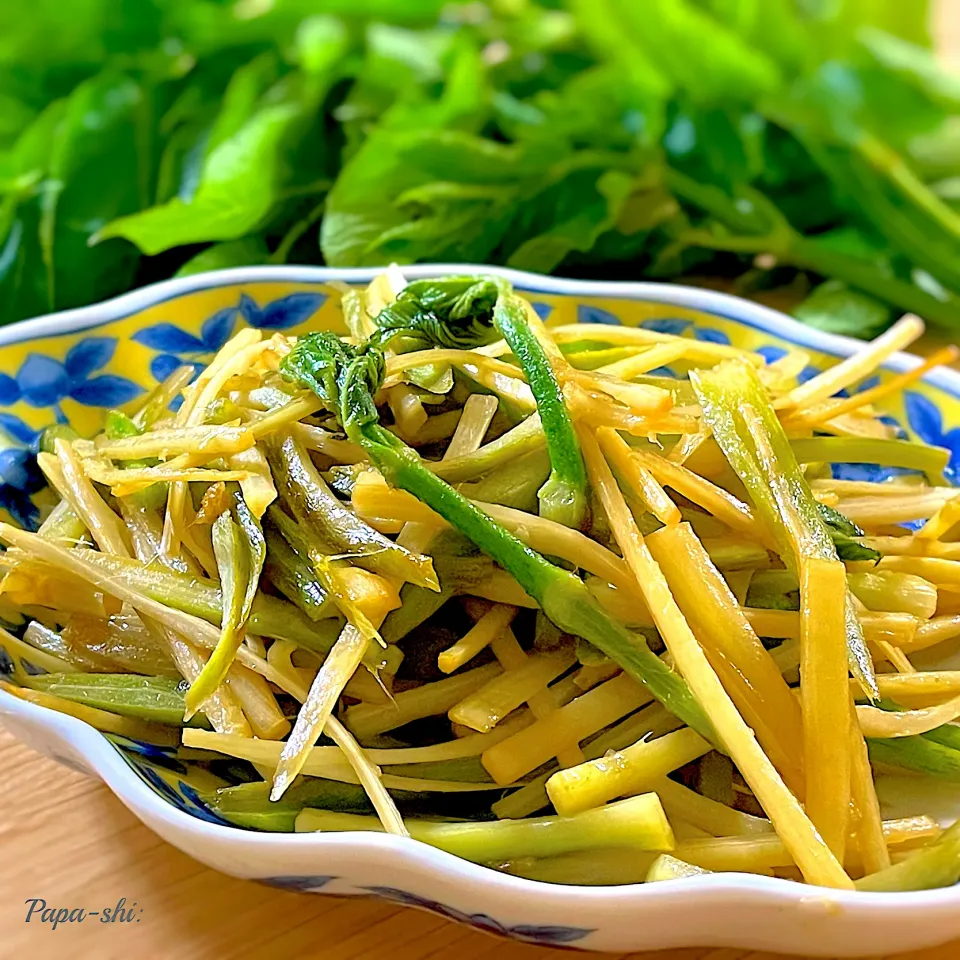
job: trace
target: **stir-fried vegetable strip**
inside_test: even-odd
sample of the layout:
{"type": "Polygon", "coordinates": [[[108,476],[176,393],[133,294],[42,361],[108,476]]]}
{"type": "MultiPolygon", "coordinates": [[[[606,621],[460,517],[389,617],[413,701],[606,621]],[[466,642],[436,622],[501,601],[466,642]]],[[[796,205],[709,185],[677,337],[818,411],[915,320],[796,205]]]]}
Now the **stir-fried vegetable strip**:
{"type": "MultiPolygon", "coordinates": [[[[753,368],[745,364],[732,361],[708,371],[694,371],[690,377],[700,397],[704,416],[732,467],[745,485],[778,544],[783,561],[795,569],[804,558],[835,559],[837,555],[829,530],[789,447],[786,436],[753,368]]],[[[861,627],[849,601],[846,605],[846,633],[850,668],[869,696],[878,698],[872,662],[865,646],[861,627]]]]}
{"type": "Polygon", "coordinates": [[[503,279],[475,275],[406,282],[393,267],[366,289],[343,292],[349,339],[321,331],[297,337],[243,330],[227,342],[192,384],[194,367],[177,368],[134,412],[111,411],[100,434],[82,438],[63,424],[47,431],[37,461],[58,500],[35,534],[0,521],[0,604],[21,627],[0,632],[3,691],[88,722],[105,733],[189,748],[184,760],[230,756],[232,781],[202,797],[218,815],[247,828],[270,830],[386,830],[519,875],[567,883],[640,882],[735,869],[863,890],[918,889],[957,882],[957,837],[925,816],[885,821],[875,782],[891,770],[960,783],[960,676],[939,654],[960,632],[960,496],[945,481],[950,451],[903,438],[883,417],[887,404],[957,352],[946,347],[913,369],[855,388],[923,330],[911,316],[855,355],[804,379],[812,355],[795,349],[773,362],[733,346],[637,327],[576,323],[550,327],[503,279]],[[872,464],[898,471],[890,480],[857,479],[834,464],[872,464]]]}

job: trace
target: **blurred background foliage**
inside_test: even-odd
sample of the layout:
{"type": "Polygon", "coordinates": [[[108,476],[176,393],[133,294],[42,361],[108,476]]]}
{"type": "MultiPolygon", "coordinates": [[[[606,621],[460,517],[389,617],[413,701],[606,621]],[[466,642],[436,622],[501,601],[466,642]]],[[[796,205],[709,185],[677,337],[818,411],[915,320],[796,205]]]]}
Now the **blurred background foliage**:
{"type": "Polygon", "coordinates": [[[470,261],[573,276],[627,279],[732,276],[741,292],[786,283],[810,295],[797,311],[810,324],[865,337],[907,309],[945,327],[960,327],[960,79],[942,68],[930,48],[927,3],[919,0],[496,0],[465,3],[410,0],[35,0],[0,5],[0,300],[3,322],[87,303],[172,275],[247,264],[305,263],[353,266],[424,261],[470,261]]]}

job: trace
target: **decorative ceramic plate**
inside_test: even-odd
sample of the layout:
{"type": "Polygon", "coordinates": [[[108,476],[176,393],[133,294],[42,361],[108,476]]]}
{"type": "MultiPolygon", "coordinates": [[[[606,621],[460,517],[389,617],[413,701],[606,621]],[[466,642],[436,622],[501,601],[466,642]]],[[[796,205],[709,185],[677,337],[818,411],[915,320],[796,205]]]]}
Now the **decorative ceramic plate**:
{"type": "MultiPolygon", "coordinates": [[[[278,835],[251,832],[225,823],[203,805],[199,794],[217,784],[210,774],[188,774],[171,751],[100,733],[85,723],[0,693],[0,720],[28,745],[72,768],[102,778],[123,803],[167,841],[222,872],[299,890],[378,898],[426,909],[490,932],[533,943],[615,951],[690,946],[724,946],[835,956],[893,953],[960,937],[960,887],[907,894],[838,893],[757,875],[717,874],[653,884],[601,888],[552,885],[516,878],[462,860],[413,840],[372,833],[278,835]]],[[[202,365],[243,325],[295,333],[322,328],[343,330],[334,282],[367,283],[377,271],[268,267],[231,270],[164,282],[104,303],[0,328],[0,509],[28,528],[36,521],[44,482],[32,460],[42,427],[68,421],[82,433],[100,427],[105,409],[129,406],[183,362],[202,365]]],[[[481,271],[502,273],[525,293],[548,324],[578,322],[633,325],[754,350],[774,360],[789,346],[803,347],[812,358],[801,379],[857,349],[859,342],[807,329],[782,314],[728,295],[674,285],[579,282],[463,265],[424,265],[404,269],[408,278],[481,271]]],[[[950,479],[960,465],[960,373],[939,369],[883,411],[899,429],[951,451],[950,479]]],[[[834,474],[851,479],[882,479],[888,472],[868,465],[845,466],[834,474]]],[[[899,354],[886,367],[899,372],[916,364],[917,359],[899,354]]]]}

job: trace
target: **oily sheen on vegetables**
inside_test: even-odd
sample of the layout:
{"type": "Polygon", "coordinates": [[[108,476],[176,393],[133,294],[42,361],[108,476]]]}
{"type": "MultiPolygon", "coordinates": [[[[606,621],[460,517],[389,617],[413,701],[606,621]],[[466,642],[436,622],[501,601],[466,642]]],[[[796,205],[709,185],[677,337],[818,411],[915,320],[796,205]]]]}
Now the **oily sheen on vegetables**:
{"type": "Polygon", "coordinates": [[[938,782],[960,780],[960,672],[932,668],[938,647],[960,636],[959,492],[944,477],[948,452],[901,438],[874,406],[917,380],[931,364],[855,389],[924,328],[909,315],[854,356],[798,383],[807,360],[795,351],[771,363],[734,347],[645,329],[593,324],[547,325],[506,281],[488,276],[443,276],[408,284],[394,265],[367,288],[342,292],[347,332],[237,333],[195,380],[178,370],[135,410],[110,412],[99,434],[82,438],[61,424],[45,435],[37,461],[51,485],[37,531],[0,523],[5,692],[83,720],[109,735],[172,747],[205,781],[200,801],[237,827],[275,832],[383,830],[519,876],[572,885],[649,882],[721,871],[745,871],[839,889],[906,890],[953,884],[960,873],[956,834],[931,819],[938,782]],[[876,790],[893,771],[922,777],[932,801],[911,816],[884,819],[876,790]],[[832,467],[846,458],[899,468],[883,482],[842,479],[832,467]]]}

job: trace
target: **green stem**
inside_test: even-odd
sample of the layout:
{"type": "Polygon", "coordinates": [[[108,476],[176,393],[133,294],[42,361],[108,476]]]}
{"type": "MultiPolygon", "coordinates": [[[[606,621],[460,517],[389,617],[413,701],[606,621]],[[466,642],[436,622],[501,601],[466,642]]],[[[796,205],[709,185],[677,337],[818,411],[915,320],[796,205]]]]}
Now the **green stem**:
{"type": "Polygon", "coordinates": [[[588,503],[586,470],[573,422],[564,400],[561,386],[543,347],[530,325],[523,302],[513,295],[503,294],[498,298],[494,311],[494,322],[523,369],[536,402],[551,462],[551,475],[538,494],[542,516],[578,529],[585,519],[588,503]]]}
{"type": "Polygon", "coordinates": [[[923,890],[951,886],[960,881],[960,822],[956,822],[936,841],[903,861],[856,881],[857,890],[873,892],[893,892],[923,890]]]}
{"type": "Polygon", "coordinates": [[[60,673],[24,677],[24,683],[31,688],[47,692],[67,700],[128,717],[175,726],[182,726],[184,715],[184,696],[187,686],[186,682],[164,677],[139,676],[130,674],[60,673]]]}
{"type": "Polygon", "coordinates": [[[509,572],[561,630],[586,639],[621,666],[678,717],[709,739],[713,737],[712,727],[684,681],[651,651],[642,637],[631,632],[607,614],[578,577],[552,564],[492,520],[452,487],[432,473],[409,447],[378,424],[368,424],[360,428],[348,428],[351,438],[362,446],[389,483],[411,493],[435,511],[509,572]]]}
{"type": "Polygon", "coordinates": [[[921,470],[935,483],[943,484],[943,471],[949,462],[950,452],[944,448],[903,440],[876,438],[836,437],[791,438],[790,446],[797,461],[804,464],[824,462],[865,463],[921,470]]]}
{"type": "MultiPolygon", "coordinates": [[[[413,838],[468,860],[479,862],[496,862],[518,857],[544,857],[578,850],[615,847],[637,850],[671,850],[675,841],[657,796],[649,793],[617,802],[567,818],[558,817],[471,823],[440,823],[421,820],[408,820],[406,824],[413,838]]],[[[297,818],[297,831],[319,830],[333,831],[382,829],[374,818],[307,809],[297,818]]]]}

